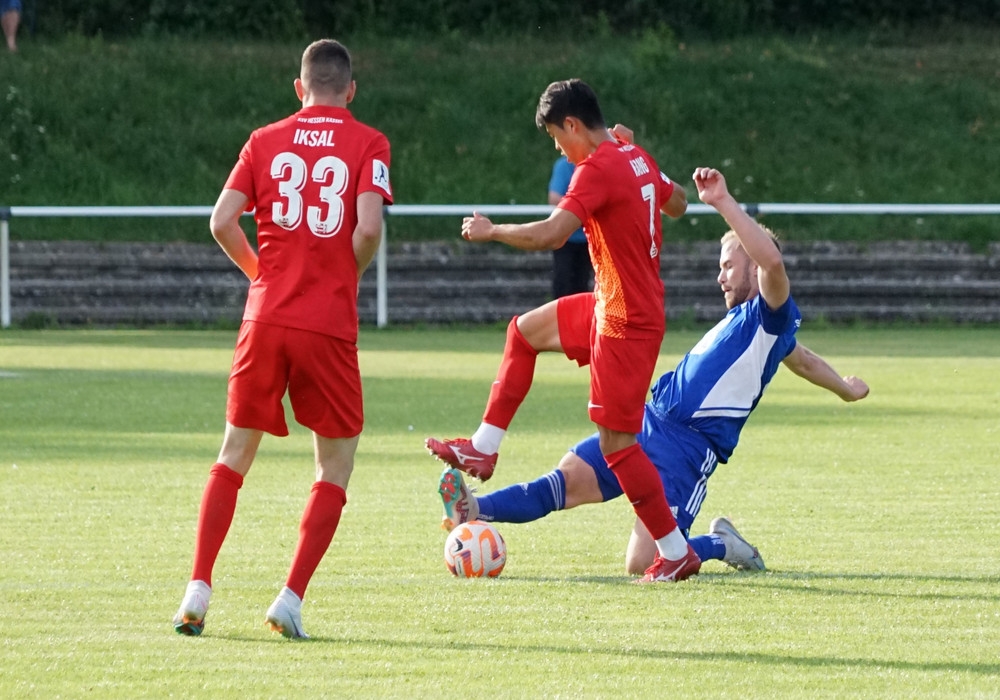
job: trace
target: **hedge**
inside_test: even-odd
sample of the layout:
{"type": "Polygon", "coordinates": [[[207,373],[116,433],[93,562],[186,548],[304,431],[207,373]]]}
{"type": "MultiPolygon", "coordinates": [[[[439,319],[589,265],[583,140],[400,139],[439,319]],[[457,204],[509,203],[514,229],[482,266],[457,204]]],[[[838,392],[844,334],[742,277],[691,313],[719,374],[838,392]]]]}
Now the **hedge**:
{"type": "Polygon", "coordinates": [[[455,32],[471,35],[534,32],[598,32],[635,33],[653,26],[669,27],[677,36],[694,35],[717,38],[762,31],[808,31],[822,28],[863,29],[876,24],[909,25],[914,24],[965,23],[1000,25],[1000,0],[966,0],[962,3],[943,0],[702,0],[670,4],[659,0],[522,0],[358,0],[202,0],[196,3],[179,0],[107,0],[98,4],[88,0],[25,0],[25,12],[30,14],[31,26],[42,35],[59,35],[74,32],[89,36],[132,37],[144,34],[265,39],[298,39],[310,36],[343,36],[360,33],[393,36],[415,33],[423,35],[455,32]]]}

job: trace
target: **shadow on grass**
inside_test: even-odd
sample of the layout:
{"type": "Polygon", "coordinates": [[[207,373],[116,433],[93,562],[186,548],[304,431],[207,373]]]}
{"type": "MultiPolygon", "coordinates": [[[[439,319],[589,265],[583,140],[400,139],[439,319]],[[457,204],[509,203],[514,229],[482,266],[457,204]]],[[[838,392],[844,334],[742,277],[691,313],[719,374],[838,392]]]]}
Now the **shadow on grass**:
{"type": "Polygon", "coordinates": [[[982,601],[1000,605],[1000,590],[995,594],[984,594],[953,592],[892,590],[873,590],[869,588],[858,590],[825,585],[831,583],[859,584],[864,582],[879,583],[891,583],[901,588],[909,586],[916,587],[939,584],[951,586],[958,584],[966,584],[991,588],[996,591],[1000,585],[1000,576],[942,576],[919,574],[841,574],[788,572],[770,570],[764,574],[722,575],[714,577],[716,581],[724,584],[732,582],[744,586],[749,584],[772,590],[784,590],[799,593],[861,597],[872,597],[921,600],[982,601]]]}
{"type": "MultiPolygon", "coordinates": [[[[839,668],[863,670],[889,669],[899,671],[966,673],[987,676],[1000,675],[1000,663],[979,663],[891,660],[857,657],[817,656],[799,656],[788,654],[750,653],[742,651],[693,651],[673,649],[644,649],[594,645],[589,642],[580,646],[513,643],[502,649],[504,653],[530,653],[574,656],[681,660],[686,661],[746,664],[808,668],[839,668]]],[[[400,648],[411,650],[416,646],[428,651],[494,653],[500,650],[495,643],[457,642],[432,642],[385,638],[345,638],[313,636],[306,640],[291,640],[276,636],[271,640],[275,643],[333,644],[356,650],[368,646],[383,648],[400,648]]],[[[261,638],[236,635],[222,635],[226,641],[260,644],[261,638]]]]}

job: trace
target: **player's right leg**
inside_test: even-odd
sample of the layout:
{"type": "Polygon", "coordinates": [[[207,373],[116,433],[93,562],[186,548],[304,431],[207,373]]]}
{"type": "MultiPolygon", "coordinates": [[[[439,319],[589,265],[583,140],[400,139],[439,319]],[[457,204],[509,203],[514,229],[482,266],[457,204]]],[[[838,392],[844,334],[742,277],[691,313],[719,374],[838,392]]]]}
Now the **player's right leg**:
{"type": "Polygon", "coordinates": [[[265,623],[267,627],[287,638],[294,639],[308,639],[309,635],[304,632],[301,617],[301,610],[302,600],[292,591],[288,587],[284,587],[266,612],[265,623]]]}
{"type": "Polygon", "coordinates": [[[289,330],[289,396],[297,421],[313,431],[314,455],[316,474],[299,523],[298,539],[284,587],[266,613],[266,623],[269,628],[291,638],[307,638],[302,626],[301,609],[307,587],[336,534],[347,499],[346,489],[353,471],[356,453],[363,425],[363,396],[357,349],[354,343],[308,331],[289,330]]]}
{"type": "Polygon", "coordinates": [[[442,440],[432,437],[425,439],[425,446],[433,457],[482,481],[489,480],[495,469],[500,445],[513,418],[531,387],[538,352],[562,352],[582,366],[589,363],[589,338],[595,300],[591,292],[560,298],[512,319],[508,326],[503,358],[496,379],[492,385],[481,425],[471,437],[442,440]]]}
{"type": "Polygon", "coordinates": [[[174,629],[179,633],[191,636],[200,634],[204,626],[204,616],[207,611],[214,566],[233,519],[240,489],[261,438],[260,431],[237,428],[227,423],[226,433],[218,462],[211,469],[202,494],[197,525],[191,577],[180,607],[173,620],[174,629]],[[231,460],[235,468],[229,468],[223,459],[231,460]]]}
{"type": "Polygon", "coordinates": [[[288,377],[280,369],[281,363],[275,361],[278,334],[272,332],[273,327],[245,321],[241,326],[236,346],[227,394],[226,428],[217,461],[211,469],[202,496],[197,523],[192,572],[188,589],[173,622],[176,631],[182,634],[196,635],[201,633],[211,591],[214,564],[233,520],[239,490],[253,462],[264,431],[279,435],[288,435],[281,403],[288,377]]]}
{"type": "Polygon", "coordinates": [[[473,440],[466,438],[454,438],[441,440],[428,436],[425,440],[425,447],[433,457],[455,469],[461,470],[473,477],[486,481],[493,475],[498,457],[497,452],[487,453],[482,452],[475,447],[473,440]]]}
{"type": "MultiPolygon", "coordinates": [[[[519,320],[539,313],[542,309],[536,309],[521,317],[516,317],[509,322],[503,357],[495,380],[492,385],[481,425],[471,439],[459,438],[440,440],[432,437],[425,439],[425,445],[431,455],[449,465],[483,481],[490,479],[495,468],[499,446],[513,417],[529,391],[532,381],[538,351],[532,346],[519,329],[519,320]]],[[[552,318],[554,328],[555,313],[553,305],[552,318]]]]}

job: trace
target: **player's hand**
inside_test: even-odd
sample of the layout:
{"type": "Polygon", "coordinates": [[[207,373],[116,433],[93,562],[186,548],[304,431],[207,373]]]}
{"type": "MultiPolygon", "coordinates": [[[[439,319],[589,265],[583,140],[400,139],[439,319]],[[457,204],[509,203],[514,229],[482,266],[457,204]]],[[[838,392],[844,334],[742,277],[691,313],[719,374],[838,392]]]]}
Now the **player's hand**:
{"type": "Polygon", "coordinates": [[[725,179],[721,172],[713,168],[703,167],[699,167],[694,172],[692,177],[698,192],[699,198],[706,204],[713,206],[729,195],[725,179]]]}
{"type": "Polygon", "coordinates": [[[845,397],[844,401],[856,401],[865,398],[869,393],[869,386],[862,380],[855,376],[847,376],[843,378],[845,382],[850,388],[852,393],[850,397],[845,397]]]}
{"type": "Polygon", "coordinates": [[[628,144],[634,144],[634,132],[629,128],[621,124],[616,124],[611,130],[612,135],[620,142],[628,144]]]}
{"type": "Polygon", "coordinates": [[[462,237],[467,240],[477,242],[490,240],[493,224],[487,217],[483,216],[477,212],[474,212],[473,217],[464,217],[462,227],[462,237]]]}

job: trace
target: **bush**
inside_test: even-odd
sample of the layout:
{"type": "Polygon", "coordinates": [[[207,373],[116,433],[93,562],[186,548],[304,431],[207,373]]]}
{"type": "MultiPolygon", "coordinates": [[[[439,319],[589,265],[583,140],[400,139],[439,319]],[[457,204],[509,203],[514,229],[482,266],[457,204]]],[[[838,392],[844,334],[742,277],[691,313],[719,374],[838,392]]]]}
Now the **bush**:
{"type": "Polygon", "coordinates": [[[520,33],[560,33],[572,36],[594,32],[604,25],[619,34],[638,35],[649,27],[668,26],[679,36],[729,37],[772,30],[807,32],[825,28],[867,29],[874,24],[935,24],[957,22],[993,25],[1000,23],[999,0],[968,0],[960,4],[947,0],[703,0],[691,3],[665,3],[659,0],[531,0],[397,0],[379,3],[372,0],[244,0],[205,0],[201,2],[108,0],[99,4],[82,0],[49,0],[37,6],[37,23],[43,33],[58,35],[72,32],[113,37],[136,36],[145,32],[238,38],[285,39],[366,34],[399,37],[417,34],[425,36],[458,32],[474,36],[514,35],[520,33]]]}
{"type": "Polygon", "coordinates": [[[82,0],[50,0],[37,6],[37,26],[44,35],[77,33],[87,36],[103,36],[111,38],[137,37],[143,34],[256,38],[278,40],[302,38],[306,32],[299,0],[261,0],[182,2],[167,0],[109,0],[99,3],[82,0]]]}

